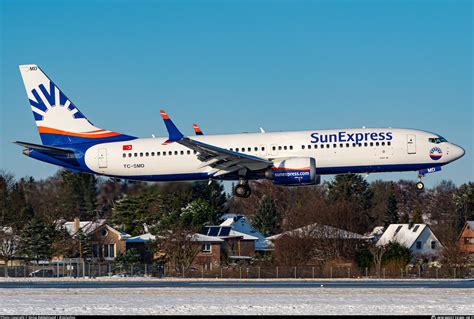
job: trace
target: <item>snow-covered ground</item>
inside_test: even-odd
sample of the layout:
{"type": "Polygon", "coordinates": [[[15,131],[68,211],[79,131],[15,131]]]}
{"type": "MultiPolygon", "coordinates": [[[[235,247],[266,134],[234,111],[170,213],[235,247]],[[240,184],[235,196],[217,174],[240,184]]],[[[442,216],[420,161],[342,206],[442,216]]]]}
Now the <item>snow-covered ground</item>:
{"type": "Polygon", "coordinates": [[[369,288],[237,288],[163,288],[65,289],[27,289],[20,289],[0,289],[0,313],[6,315],[67,315],[84,315],[92,314],[115,315],[135,314],[150,315],[184,315],[189,314],[198,315],[287,314],[294,315],[301,314],[328,315],[345,314],[394,315],[398,314],[429,315],[443,314],[458,315],[474,314],[474,289],[369,288]]]}

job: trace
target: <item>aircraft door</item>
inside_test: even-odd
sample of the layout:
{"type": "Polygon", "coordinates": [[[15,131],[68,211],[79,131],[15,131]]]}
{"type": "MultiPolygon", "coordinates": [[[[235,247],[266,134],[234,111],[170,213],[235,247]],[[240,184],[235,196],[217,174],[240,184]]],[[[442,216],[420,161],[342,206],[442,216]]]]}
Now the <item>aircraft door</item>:
{"type": "Polygon", "coordinates": [[[107,168],[107,149],[105,148],[99,148],[98,151],[98,162],[99,168],[107,168]]]}
{"type": "Polygon", "coordinates": [[[416,154],[416,135],[408,134],[407,137],[407,150],[408,154],[416,154]]]}

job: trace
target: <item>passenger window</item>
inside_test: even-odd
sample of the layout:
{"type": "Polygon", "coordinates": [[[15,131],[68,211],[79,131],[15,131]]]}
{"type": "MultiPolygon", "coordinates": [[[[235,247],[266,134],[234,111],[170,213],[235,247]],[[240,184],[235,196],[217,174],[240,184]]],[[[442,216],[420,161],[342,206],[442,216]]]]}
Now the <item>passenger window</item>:
{"type": "Polygon", "coordinates": [[[239,152],[239,148],[236,148],[236,152],[239,152]]]}
{"type": "Polygon", "coordinates": [[[340,148],[343,148],[344,144],[342,143],[340,143],[340,148]]]}
{"type": "Polygon", "coordinates": [[[258,151],[258,147],[255,147],[254,150],[256,153],[258,151]]]}
{"type": "Polygon", "coordinates": [[[381,142],[382,146],[385,146],[385,142],[381,142]]]}
{"type": "Polygon", "coordinates": [[[302,149],[304,150],[305,149],[305,145],[302,145],[302,149]]]}
{"type": "Polygon", "coordinates": [[[163,156],[166,156],[166,152],[163,152],[163,156]]]}
{"type": "Polygon", "coordinates": [[[160,152],[157,152],[157,156],[160,156],[160,152]]]}
{"type": "Polygon", "coordinates": [[[181,155],[184,155],[184,151],[182,149],[180,152],[181,155]]]}
{"type": "Polygon", "coordinates": [[[140,153],[140,157],[143,157],[143,153],[141,151],[140,153]]]}
{"type": "Polygon", "coordinates": [[[191,153],[191,151],[189,150],[187,150],[187,154],[190,155],[191,153]]]}
{"type": "Polygon", "coordinates": [[[315,143],[314,148],[317,149],[318,147],[317,143],[316,145],[315,143]]]}
{"type": "Polygon", "coordinates": [[[233,148],[230,148],[230,151],[233,151],[233,148]]]}
{"type": "Polygon", "coordinates": [[[138,155],[138,153],[134,153],[134,157],[137,157],[138,155]]]}
{"type": "Polygon", "coordinates": [[[365,141],[364,146],[367,147],[368,145],[367,141],[366,143],[365,141]]]}
{"type": "Polygon", "coordinates": [[[251,147],[248,147],[247,151],[250,152],[251,152],[251,147]]]}
{"type": "Polygon", "coordinates": [[[387,141],[387,145],[390,146],[391,144],[390,140],[388,143],[387,141]]]}
{"type": "Polygon", "coordinates": [[[287,146],[284,146],[284,150],[287,150],[287,146]]]}
{"type": "Polygon", "coordinates": [[[132,157],[132,153],[130,153],[129,152],[128,157],[132,157]]]}
{"type": "Polygon", "coordinates": [[[145,156],[148,157],[149,155],[148,151],[147,153],[146,151],[145,156]]]}
{"type": "Polygon", "coordinates": [[[324,148],[324,144],[321,144],[320,148],[321,146],[322,150],[324,148]]]}
{"type": "Polygon", "coordinates": [[[172,151],[170,151],[169,150],[168,155],[172,155],[172,151]]]}
{"type": "Polygon", "coordinates": [[[261,150],[264,151],[265,151],[265,147],[261,147],[261,150]]]}
{"type": "Polygon", "coordinates": [[[178,155],[178,151],[174,151],[174,155],[178,155]]]}
{"type": "Polygon", "coordinates": [[[362,143],[359,143],[358,146],[361,147],[362,147],[362,143]]]}
{"type": "Polygon", "coordinates": [[[155,153],[153,152],[151,152],[151,156],[155,156],[155,153]]]}
{"type": "Polygon", "coordinates": [[[126,153],[123,153],[123,158],[127,157],[126,156],[126,153]]]}
{"type": "Polygon", "coordinates": [[[282,147],[280,146],[278,146],[278,150],[282,150],[282,147]]]}
{"type": "Polygon", "coordinates": [[[289,147],[290,150],[293,150],[293,146],[291,144],[289,147]]]}
{"type": "Polygon", "coordinates": [[[349,143],[346,143],[346,144],[347,149],[350,145],[349,143]]]}
{"type": "Polygon", "coordinates": [[[354,144],[351,146],[356,147],[356,143],[352,143],[354,144]]]}
{"type": "Polygon", "coordinates": [[[194,154],[197,154],[197,151],[194,150],[194,152],[193,150],[194,154]]]}
{"type": "Polygon", "coordinates": [[[376,146],[379,146],[379,142],[376,142],[376,146]]]}
{"type": "Polygon", "coordinates": [[[337,146],[337,144],[333,144],[333,148],[336,148],[337,146]]]}

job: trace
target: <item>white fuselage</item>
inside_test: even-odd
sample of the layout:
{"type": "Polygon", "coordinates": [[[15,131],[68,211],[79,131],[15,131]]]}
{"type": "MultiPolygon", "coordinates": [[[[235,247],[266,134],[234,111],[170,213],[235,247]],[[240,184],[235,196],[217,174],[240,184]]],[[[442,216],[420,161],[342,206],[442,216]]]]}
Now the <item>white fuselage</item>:
{"type": "MultiPolygon", "coordinates": [[[[323,130],[288,132],[275,132],[193,136],[192,139],[223,148],[271,160],[298,157],[310,157],[316,159],[316,171],[317,175],[330,174],[400,171],[413,171],[444,165],[464,155],[464,150],[457,145],[446,142],[435,143],[429,140],[440,136],[426,131],[407,129],[379,128],[362,128],[357,129],[323,130]]],[[[92,172],[104,175],[152,181],[207,179],[212,168],[203,165],[194,151],[178,143],[163,145],[167,138],[142,138],[129,141],[98,144],[89,148],[85,153],[85,163],[92,172]]],[[[223,180],[230,177],[223,175],[223,180]]]]}

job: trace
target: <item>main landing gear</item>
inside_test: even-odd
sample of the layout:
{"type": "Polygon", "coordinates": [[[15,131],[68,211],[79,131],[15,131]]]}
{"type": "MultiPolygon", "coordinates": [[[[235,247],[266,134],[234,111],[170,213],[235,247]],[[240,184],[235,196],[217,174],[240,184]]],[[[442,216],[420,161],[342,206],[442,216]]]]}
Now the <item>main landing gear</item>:
{"type": "Polygon", "coordinates": [[[234,195],[237,195],[235,196],[243,198],[247,198],[250,196],[251,192],[251,190],[249,186],[248,185],[248,181],[243,179],[242,178],[239,182],[239,184],[235,186],[234,191],[234,195]]]}

